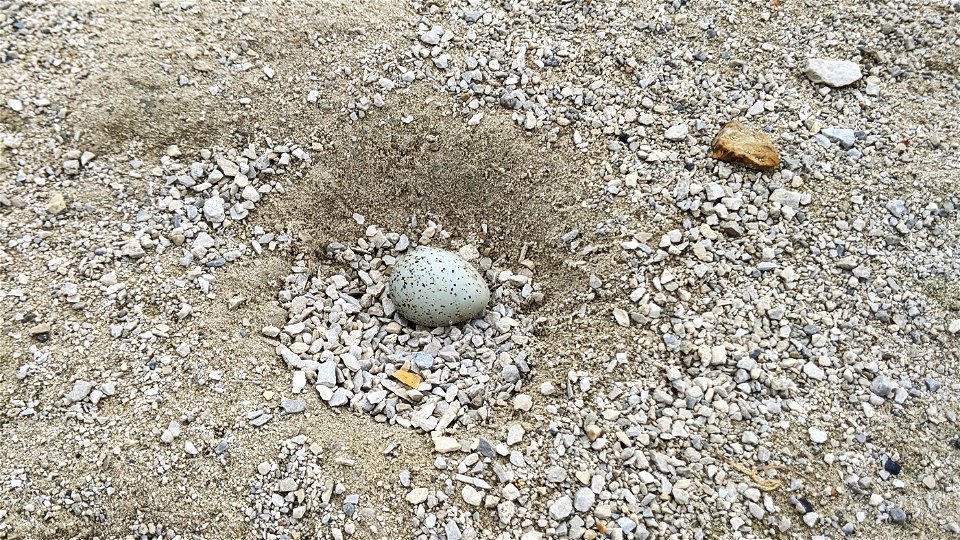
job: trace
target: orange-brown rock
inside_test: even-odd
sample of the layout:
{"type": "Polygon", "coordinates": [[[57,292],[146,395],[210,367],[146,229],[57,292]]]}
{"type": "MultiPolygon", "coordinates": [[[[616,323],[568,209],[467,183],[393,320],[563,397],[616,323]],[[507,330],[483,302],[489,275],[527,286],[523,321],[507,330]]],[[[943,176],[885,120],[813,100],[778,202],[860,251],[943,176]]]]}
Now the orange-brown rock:
{"type": "Polygon", "coordinates": [[[416,374],[399,368],[390,375],[409,387],[416,389],[422,381],[422,378],[416,374]]]}
{"type": "Polygon", "coordinates": [[[712,145],[713,152],[711,157],[722,161],[736,163],[763,170],[775,168],[780,164],[780,156],[770,139],[765,133],[747,126],[735,120],[729,122],[722,128],[714,139],[712,145]]]}

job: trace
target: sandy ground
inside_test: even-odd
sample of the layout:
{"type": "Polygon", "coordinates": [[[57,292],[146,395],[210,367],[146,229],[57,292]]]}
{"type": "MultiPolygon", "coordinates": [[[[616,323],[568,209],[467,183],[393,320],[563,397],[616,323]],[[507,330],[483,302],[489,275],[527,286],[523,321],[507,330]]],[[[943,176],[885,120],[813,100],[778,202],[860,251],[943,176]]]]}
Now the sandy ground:
{"type": "MultiPolygon", "coordinates": [[[[6,408],[0,420],[0,481],[27,476],[26,489],[6,491],[0,506],[3,534],[10,538],[119,538],[133,534],[159,537],[169,530],[186,537],[240,538],[253,536],[243,512],[258,463],[275,461],[280,442],[302,433],[324,449],[318,462],[328,480],[347,484],[377,515],[359,526],[353,538],[408,538],[413,536],[409,507],[396,488],[399,471],[409,470],[419,483],[441,482],[429,438],[356,412],[329,408],[310,393],[306,413],[276,419],[258,430],[247,426],[246,412],[288,393],[291,376],[259,329],[286,323],[275,294],[294,260],[316,259],[330,241],[351,242],[365,231],[350,216],[360,214],[391,230],[403,230],[411,214],[433,217],[459,238],[475,239],[483,224],[490,230],[482,241],[504,260],[516,264],[525,245],[547,298],[533,315],[541,317],[539,352],[547,359],[535,375],[531,387],[575,370],[604,379],[604,360],[633,349],[634,330],[610,324],[609,308],[630,303],[621,295],[597,293],[603,302],[584,302],[590,275],[611,275],[622,262],[614,238],[594,231],[594,224],[620,217],[654,232],[671,228],[653,205],[619,200],[603,207],[580,204],[601,187],[603,148],[578,149],[568,139],[548,141],[519,129],[506,114],[490,113],[477,128],[450,114],[453,96],[419,84],[390,96],[387,106],[359,122],[350,122],[345,111],[348,98],[357,94],[356,78],[333,73],[345,65],[358,73],[377,60],[366,53],[402,48],[409,41],[410,6],[393,0],[355,1],[168,2],[83,0],[53,5],[32,1],[1,13],[46,23],[24,40],[30,63],[0,63],[3,89],[24,88],[54,104],[29,115],[0,111],[1,136],[17,136],[19,146],[0,155],[3,186],[30,204],[45,204],[47,189],[15,182],[18,169],[41,178],[45,164],[59,164],[68,149],[90,150],[122,174],[58,184],[76,212],[54,225],[37,212],[3,210],[3,238],[31,237],[49,257],[26,259],[15,245],[6,245],[0,264],[4,289],[21,288],[25,301],[4,303],[0,332],[0,388],[6,408]],[[295,231],[294,247],[223,267],[212,294],[170,285],[179,271],[174,255],[157,264],[131,264],[117,271],[137,295],[126,304],[93,303],[87,310],[70,309],[45,267],[56,254],[88,251],[105,241],[98,224],[130,221],[127,203],[152,204],[149,176],[126,174],[133,158],[152,168],[175,145],[186,154],[205,148],[236,148],[263,136],[312,148],[312,161],[282,196],[259,205],[250,225],[295,231]],[[59,403],[77,378],[120,381],[118,394],[102,401],[94,415],[74,415],[59,403]],[[135,306],[144,328],[167,324],[170,337],[144,343],[110,340],[109,325],[135,306]],[[158,449],[158,438],[171,419],[202,449],[195,459],[158,449]],[[587,265],[569,255],[558,238],[575,227],[600,246],[587,265]],[[16,372],[38,345],[49,351],[49,363],[38,377],[20,379],[16,372]],[[23,314],[58,328],[49,343],[39,344],[28,333],[23,314]],[[259,67],[245,71],[228,70],[219,61],[233,53],[245,55],[259,67]],[[147,358],[170,358],[159,377],[142,368],[147,358]],[[175,312],[184,301],[195,308],[188,325],[178,322],[175,312]],[[191,344],[191,354],[182,360],[175,349],[183,341],[191,344]],[[25,404],[37,410],[30,419],[18,416],[25,404]],[[240,295],[247,301],[229,310],[228,299],[240,295]],[[304,99],[308,89],[320,89],[316,103],[304,99]],[[276,70],[276,78],[265,78],[260,63],[276,70]],[[229,440],[229,452],[218,455],[212,449],[229,440]]],[[[923,418],[881,413],[887,427],[872,434],[901,449],[904,464],[946,462],[956,471],[957,450],[923,418]]],[[[923,96],[941,91],[930,82],[889,92],[898,101],[896,124],[930,124],[944,137],[956,137],[956,118],[926,118],[923,96]]],[[[904,172],[903,182],[939,181],[924,188],[947,196],[956,192],[957,170],[904,172]]],[[[617,367],[618,380],[653,378],[663,364],[639,363],[617,367]]],[[[895,534],[938,536],[932,520],[914,529],[863,531],[859,538],[888,538],[895,534]]],[[[941,286],[931,277],[931,296],[939,296],[945,312],[958,309],[956,280],[941,286]]],[[[927,495],[945,521],[959,512],[955,491],[927,495]]],[[[856,183],[829,177],[816,188],[824,197],[847,198],[856,183]]],[[[778,445],[802,453],[804,429],[779,435],[778,445]]],[[[802,19],[818,8],[802,2],[783,2],[790,17],[802,19]]],[[[63,270],[64,276],[97,275],[95,261],[63,270]]],[[[956,411],[957,394],[943,391],[937,401],[942,411],[956,411]]],[[[956,74],[956,50],[932,51],[956,74]]],[[[488,431],[515,416],[503,408],[489,420],[488,431]]],[[[927,167],[929,150],[917,149],[915,161],[927,167]]],[[[956,379],[956,366],[944,365],[943,377],[956,379]]],[[[325,539],[323,523],[311,530],[325,539]]],[[[955,417],[946,430],[957,436],[955,417]]],[[[857,412],[856,403],[836,403],[857,412]]],[[[6,41],[17,39],[7,25],[6,41]]]]}

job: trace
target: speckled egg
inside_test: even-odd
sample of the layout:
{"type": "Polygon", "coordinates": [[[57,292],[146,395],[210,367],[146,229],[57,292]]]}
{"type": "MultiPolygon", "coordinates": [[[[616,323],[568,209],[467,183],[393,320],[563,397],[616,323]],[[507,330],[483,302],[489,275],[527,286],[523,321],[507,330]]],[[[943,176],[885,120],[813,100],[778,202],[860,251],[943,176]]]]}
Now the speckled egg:
{"type": "Polygon", "coordinates": [[[482,313],[490,299],[490,291],[482,276],[471,264],[455,253],[441,249],[429,247],[419,247],[397,259],[391,275],[389,295],[401,315],[410,321],[420,325],[434,327],[451,325],[476,317],[482,313]]]}

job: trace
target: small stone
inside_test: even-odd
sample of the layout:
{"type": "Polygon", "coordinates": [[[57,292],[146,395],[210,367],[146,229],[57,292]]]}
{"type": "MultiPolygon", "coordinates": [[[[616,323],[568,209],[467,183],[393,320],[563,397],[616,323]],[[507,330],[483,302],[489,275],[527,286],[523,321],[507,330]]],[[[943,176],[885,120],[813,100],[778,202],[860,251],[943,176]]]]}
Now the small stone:
{"type": "Polygon", "coordinates": [[[827,432],[814,427],[810,427],[808,431],[811,439],[814,443],[821,444],[827,441],[828,436],[827,432]]]}
{"type": "Polygon", "coordinates": [[[613,315],[615,320],[617,324],[623,327],[629,327],[630,323],[629,317],[626,311],[620,308],[614,308],[613,311],[613,315]]]}
{"type": "Polygon", "coordinates": [[[53,215],[58,215],[63,213],[67,209],[67,205],[64,196],[59,192],[52,193],[48,202],[45,208],[47,212],[53,215]]]}
{"type": "Polygon", "coordinates": [[[501,373],[504,380],[508,383],[517,383],[522,377],[518,367],[514,364],[509,364],[504,366],[501,373]]]}
{"type": "Polygon", "coordinates": [[[205,201],[203,207],[203,213],[207,220],[214,223],[218,223],[223,222],[225,218],[224,199],[218,196],[213,196],[205,201]]]}
{"type": "Polygon", "coordinates": [[[281,405],[285,413],[290,414],[302,413],[306,407],[305,401],[301,399],[286,399],[286,398],[281,401],[281,405]]]}
{"type": "Polygon", "coordinates": [[[420,369],[430,369],[433,367],[435,360],[434,356],[424,352],[418,352],[414,358],[414,364],[420,369]]]}
{"type": "Polygon", "coordinates": [[[181,434],[181,427],[177,421],[170,421],[167,428],[161,435],[161,441],[165,443],[170,443],[181,434]]]}
{"type": "Polygon", "coordinates": [[[81,380],[77,380],[69,393],[65,396],[65,400],[69,403],[75,403],[83,400],[89,395],[93,387],[91,383],[81,380]]]}
{"type": "Polygon", "coordinates": [[[809,195],[806,195],[800,192],[792,191],[780,188],[775,190],[770,196],[770,201],[779,203],[783,206],[786,206],[795,209],[799,209],[801,205],[809,203],[809,195]]]}
{"type": "Polygon", "coordinates": [[[525,432],[524,428],[518,423],[512,423],[508,428],[506,440],[507,445],[513,446],[521,441],[525,432]]]}
{"type": "Polygon", "coordinates": [[[434,451],[440,453],[447,453],[461,450],[461,446],[458,440],[452,437],[441,436],[433,438],[434,446],[434,451]]]}
{"type": "Polygon", "coordinates": [[[574,508],[580,512],[586,512],[592,507],[595,501],[595,494],[590,488],[584,487],[576,491],[574,498],[574,508]]]}
{"type": "Polygon", "coordinates": [[[949,324],[948,329],[950,333],[956,334],[960,333],[960,319],[953,319],[949,324]]]}
{"type": "Polygon", "coordinates": [[[899,219],[900,218],[907,214],[908,210],[903,200],[890,200],[886,205],[887,210],[895,217],[899,219]]]}
{"type": "Polygon", "coordinates": [[[336,371],[336,363],[332,361],[328,361],[320,364],[316,372],[316,385],[331,388],[336,387],[337,380],[336,371]]]}
{"type": "Polygon", "coordinates": [[[217,158],[217,164],[224,176],[230,178],[234,177],[238,175],[240,170],[238,165],[229,159],[225,158],[217,158]]]}
{"type": "Polygon", "coordinates": [[[449,519],[444,525],[444,531],[446,536],[446,540],[461,540],[462,536],[462,533],[458,525],[453,519],[449,519]]]}
{"type": "Polygon", "coordinates": [[[270,414],[262,414],[250,420],[250,424],[256,427],[261,427],[267,423],[274,417],[270,414]]]}
{"type": "Polygon", "coordinates": [[[461,492],[461,496],[466,503],[472,506],[477,507],[482,504],[483,495],[476,489],[472,486],[468,485],[464,486],[461,492]]]}
{"type": "Polygon", "coordinates": [[[892,386],[888,378],[882,375],[878,375],[870,384],[870,388],[871,392],[880,397],[887,397],[892,391],[892,386]]]}
{"type": "Polygon", "coordinates": [[[292,380],[292,393],[297,394],[303,391],[305,387],[307,382],[306,378],[306,374],[303,370],[298,370],[294,372],[292,380]]]}
{"type": "Polygon", "coordinates": [[[677,142],[685,140],[689,132],[689,127],[685,124],[677,124],[667,129],[664,133],[664,137],[668,140],[677,142]]]}
{"type": "Polygon", "coordinates": [[[906,522],[907,516],[906,512],[902,509],[898,508],[893,508],[895,509],[890,510],[889,514],[891,518],[895,523],[902,524],[906,522]]]}
{"type": "Polygon", "coordinates": [[[189,455],[194,456],[200,453],[191,441],[188,440],[184,442],[184,451],[189,455]]]}
{"type": "Polygon", "coordinates": [[[627,516],[623,516],[616,520],[617,524],[623,532],[628,534],[635,530],[637,526],[637,522],[627,516]]]}
{"type": "Polygon", "coordinates": [[[820,83],[837,88],[849,85],[861,79],[862,75],[860,67],[856,64],[850,61],[830,59],[812,58],[808,60],[805,72],[806,76],[814,83],[820,83]]]}
{"type": "Polygon", "coordinates": [[[429,31],[424,32],[420,35],[420,39],[424,44],[434,46],[439,44],[444,32],[442,27],[437,26],[433,26],[429,31]]]}
{"type": "Polygon", "coordinates": [[[144,257],[146,254],[138,239],[132,238],[124,244],[121,250],[121,255],[132,258],[137,259],[144,257]]]}
{"type": "Polygon", "coordinates": [[[296,491],[299,487],[298,482],[292,478],[288,477],[280,480],[277,484],[275,491],[283,492],[286,493],[296,491]]]}
{"type": "Polygon", "coordinates": [[[261,332],[264,336],[274,338],[280,335],[280,329],[274,326],[267,326],[263,328],[261,332]]]}
{"type": "Polygon", "coordinates": [[[545,475],[548,482],[555,483],[561,483],[565,481],[567,477],[567,471],[562,467],[558,466],[554,466],[547,470],[545,475]]]}
{"type": "Polygon", "coordinates": [[[711,157],[722,161],[735,163],[762,170],[772,169],[780,165],[780,155],[767,134],[747,126],[735,120],[724,125],[713,140],[711,157]]]}
{"type": "Polygon", "coordinates": [[[423,503],[427,500],[429,493],[429,489],[420,487],[422,488],[416,488],[412,490],[407,494],[405,498],[407,502],[414,505],[423,503]]]}
{"type": "Polygon", "coordinates": [[[33,337],[39,340],[45,340],[51,331],[51,327],[49,323],[40,323],[35,325],[28,330],[28,333],[33,337]]]}
{"type": "Polygon", "coordinates": [[[826,377],[824,370],[817,365],[812,361],[806,363],[803,368],[804,374],[813,379],[818,380],[824,380],[826,377]]]}
{"type": "Polygon", "coordinates": [[[573,507],[572,499],[568,496],[564,495],[550,505],[548,511],[551,518],[558,521],[564,520],[572,513],[573,507]]]}
{"type": "Polygon", "coordinates": [[[411,388],[415,389],[422,383],[422,378],[417,374],[401,369],[393,372],[391,376],[411,388]]]}
{"type": "Polygon", "coordinates": [[[893,475],[897,475],[902,471],[902,466],[897,462],[889,458],[884,461],[883,467],[885,471],[893,475]]]}
{"type": "Polygon", "coordinates": [[[349,397],[344,389],[340,388],[333,392],[327,400],[327,403],[331,406],[337,407],[342,406],[347,404],[349,400],[349,397]]]}
{"type": "Polygon", "coordinates": [[[803,515],[803,520],[805,524],[809,527],[813,527],[816,523],[819,517],[818,513],[814,512],[808,512],[803,515]]]}
{"type": "Polygon", "coordinates": [[[854,147],[856,140],[854,130],[847,128],[825,128],[821,130],[822,134],[832,141],[839,143],[841,147],[848,149],[854,147]]]}
{"type": "Polygon", "coordinates": [[[722,186],[715,182],[708,182],[705,187],[705,196],[708,201],[715,201],[719,200],[725,196],[725,192],[722,186]]]}
{"type": "Polygon", "coordinates": [[[514,409],[520,411],[530,411],[532,407],[533,403],[531,397],[525,394],[520,394],[515,396],[512,402],[514,409]]]}

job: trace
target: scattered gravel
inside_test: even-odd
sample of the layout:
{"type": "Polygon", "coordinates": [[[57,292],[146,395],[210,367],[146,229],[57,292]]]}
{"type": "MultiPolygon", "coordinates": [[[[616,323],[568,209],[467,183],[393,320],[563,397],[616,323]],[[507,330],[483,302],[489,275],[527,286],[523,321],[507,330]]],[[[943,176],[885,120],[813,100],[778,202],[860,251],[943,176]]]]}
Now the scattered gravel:
{"type": "Polygon", "coordinates": [[[430,225],[415,241],[400,233],[382,232],[374,225],[366,226],[366,236],[349,246],[331,242],[325,249],[328,261],[297,261],[285,279],[286,286],[279,293],[280,302],[289,312],[283,329],[264,328],[262,334],[277,341],[276,352],[287,366],[306,374],[307,380],[312,380],[321,399],[333,407],[352,406],[373,415],[375,419],[441,435],[460,425],[467,427],[484,422],[487,409],[498,401],[508,400],[522,385],[524,376],[530,372],[530,350],[533,345],[534,320],[518,313],[517,308],[537,304],[543,297],[528,268],[515,272],[495,266],[491,258],[479,258],[479,267],[489,282],[497,284],[492,292],[492,306],[483,316],[461,325],[437,328],[429,333],[401,323],[387,288],[387,277],[401,252],[396,249],[402,238],[403,252],[447,236],[439,225],[430,225]],[[336,274],[312,277],[311,267],[328,262],[340,268],[336,274]]]}
{"type": "MultiPolygon", "coordinates": [[[[210,537],[212,530],[261,538],[588,539],[826,537],[960,534],[957,491],[960,336],[960,196],[956,190],[960,85],[953,65],[960,7],[842,2],[835,7],[761,2],[739,12],[720,2],[565,2],[452,0],[391,5],[358,19],[353,6],[332,4],[317,15],[289,6],[154,1],[115,6],[9,2],[0,4],[0,241],[4,466],[0,466],[0,537],[101,534],[135,538],[210,537]],[[489,178],[465,178],[452,214],[347,198],[347,182],[423,197],[435,178],[409,177],[408,163],[425,161],[424,174],[437,174],[435,117],[448,113],[462,120],[462,133],[502,139],[563,160],[544,182],[575,199],[569,208],[540,196],[534,174],[509,179],[532,194],[525,209],[556,227],[545,241],[503,214],[489,178]],[[397,313],[388,285],[398,257],[420,245],[446,248],[477,269],[491,299],[475,318],[450,326],[420,328],[397,313]],[[380,177],[342,177],[370,132],[385,133],[399,166],[380,177]],[[484,198],[469,197],[468,181],[483,184],[484,198]],[[317,205],[330,192],[339,205],[317,205]]],[[[505,160],[484,164],[492,174],[509,169],[505,160]]]]}

